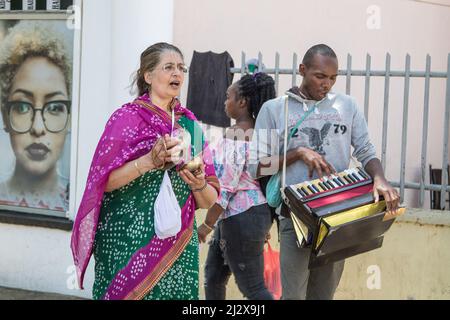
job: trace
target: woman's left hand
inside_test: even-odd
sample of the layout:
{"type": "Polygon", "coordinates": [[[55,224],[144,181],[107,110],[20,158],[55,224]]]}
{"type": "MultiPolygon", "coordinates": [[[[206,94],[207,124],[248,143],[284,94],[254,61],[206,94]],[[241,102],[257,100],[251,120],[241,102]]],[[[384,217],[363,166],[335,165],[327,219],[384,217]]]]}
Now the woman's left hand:
{"type": "Polygon", "coordinates": [[[185,169],[180,170],[179,173],[180,176],[183,180],[185,182],[189,185],[192,190],[201,189],[205,184],[205,171],[204,173],[205,168],[203,163],[202,163],[199,169],[198,169],[194,172],[190,172],[189,170],[185,169]]]}

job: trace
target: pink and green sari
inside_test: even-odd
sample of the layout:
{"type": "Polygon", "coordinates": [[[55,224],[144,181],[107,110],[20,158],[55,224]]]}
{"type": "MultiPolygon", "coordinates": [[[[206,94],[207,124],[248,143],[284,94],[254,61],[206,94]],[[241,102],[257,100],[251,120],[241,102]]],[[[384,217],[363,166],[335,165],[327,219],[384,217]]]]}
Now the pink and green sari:
{"type": "MultiPolygon", "coordinates": [[[[118,190],[109,193],[103,192],[110,172],[150,151],[158,138],[166,133],[170,134],[172,124],[169,116],[159,108],[153,105],[147,94],[125,105],[113,114],[107,124],[94,156],[84,194],[74,225],[71,245],[81,289],[84,276],[90,257],[94,253],[95,263],[95,280],[93,290],[93,299],[156,299],[179,300],[198,299],[198,275],[199,269],[198,240],[194,216],[196,205],[192,192],[179,176],[175,168],[169,170],[169,175],[182,212],[182,228],[176,236],[161,240],[155,235],[153,216],[153,206],[159,191],[164,172],[160,170],[146,173],[118,190]]],[[[208,183],[219,191],[219,184],[215,175],[211,155],[207,144],[203,137],[202,131],[193,114],[178,103],[175,107],[176,121],[175,127],[181,127],[190,132],[193,155],[202,152],[208,183]]]]}

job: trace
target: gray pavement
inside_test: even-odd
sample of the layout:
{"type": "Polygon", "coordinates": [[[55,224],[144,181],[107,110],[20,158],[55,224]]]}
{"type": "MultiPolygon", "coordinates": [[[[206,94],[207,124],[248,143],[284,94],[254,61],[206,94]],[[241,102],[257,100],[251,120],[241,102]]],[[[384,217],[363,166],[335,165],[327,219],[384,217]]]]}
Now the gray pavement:
{"type": "Polygon", "coordinates": [[[32,291],[17,289],[10,288],[0,287],[0,300],[86,300],[78,297],[51,293],[32,291]]]}

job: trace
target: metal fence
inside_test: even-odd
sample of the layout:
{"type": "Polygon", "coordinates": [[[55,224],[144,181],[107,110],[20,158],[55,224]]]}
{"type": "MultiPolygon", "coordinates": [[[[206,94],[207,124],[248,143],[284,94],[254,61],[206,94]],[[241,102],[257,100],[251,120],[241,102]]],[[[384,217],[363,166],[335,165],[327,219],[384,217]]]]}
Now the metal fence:
{"type": "MultiPolygon", "coordinates": [[[[371,55],[366,55],[366,70],[352,70],[352,56],[348,53],[347,60],[347,66],[345,70],[339,70],[337,75],[346,76],[346,94],[350,95],[352,77],[365,77],[364,110],[364,115],[368,120],[371,77],[384,77],[384,96],[381,163],[386,168],[386,159],[390,82],[391,77],[399,77],[404,78],[404,89],[401,158],[400,181],[391,181],[392,185],[400,188],[400,194],[403,201],[405,189],[412,189],[419,190],[419,205],[423,207],[425,190],[440,192],[440,208],[445,209],[446,193],[450,191],[448,183],[449,147],[448,143],[450,116],[450,52],[448,55],[447,72],[439,72],[431,71],[431,57],[427,54],[425,71],[417,71],[411,70],[411,56],[407,55],[405,61],[405,69],[399,71],[391,70],[391,55],[387,53],[385,63],[385,70],[371,70],[371,55]],[[442,151],[443,151],[441,184],[426,184],[427,143],[429,118],[430,78],[441,78],[446,79],[445,113],[443,121],[444,131],[442,151]],[[421,158],[421,174],[419,182],[406,181],[406,172],[405,168],[406,156],[410,83],[410,78],[423,78],[425,87],[424,93],[423,116],[423,124],[421,158]]],[[[280,53],[275,53],[275,68],[264,68],[262,53],[258,53],[258,70],[274,76],[276,92],[279,92],[280,75],[291,75],[293,87],[297,83],[298,69],[299,64],[297,54],[293,54],[292,67],[288,69],[280,68],[280,53]]],[[[231,73],[243,75],[248,72],[246,64],[246,55],[243,51],[240,68],[231,68],[231,73]]]]}

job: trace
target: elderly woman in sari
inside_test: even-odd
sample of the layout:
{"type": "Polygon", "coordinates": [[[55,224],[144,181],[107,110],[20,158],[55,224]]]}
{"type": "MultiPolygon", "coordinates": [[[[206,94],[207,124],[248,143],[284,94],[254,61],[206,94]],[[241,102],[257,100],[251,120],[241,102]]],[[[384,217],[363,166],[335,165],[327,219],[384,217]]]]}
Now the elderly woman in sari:
{"type": "Polygon", "coordinates": [[[139,92],[139,98],[121,107],[110,117],[96,150],[89,174],[85,192],[75,222],[72,237],[72,250],[81,288],[85,271],[92,252],[95,258],[95,280],[93,290],[93,299],[153,299],[162,300],[183,299],[199,299],[199,260],[197,231],[194,215],[196,208],[210,208],[216,201],[219,190],[219,184],[215,174],[209,149],[194,115],[180,104],[176,97],[180,92],[186,70],[181,51],[174,46],[166,43],[158,43],[151,46],[141,54],[141,64],[135,79],[139,92]],[[154,211],[156,202],[165,173],[167,172],[181,212],[181,228],[177,234],[163,239],[156,234],[154,211]],[[180,139],[171,137],[174,130],[188,132],[188,151],[192,156],[199,155],[201,162],[198,169],[192,172],[176,164],[187,148],[181,148],[180,139]]]}

